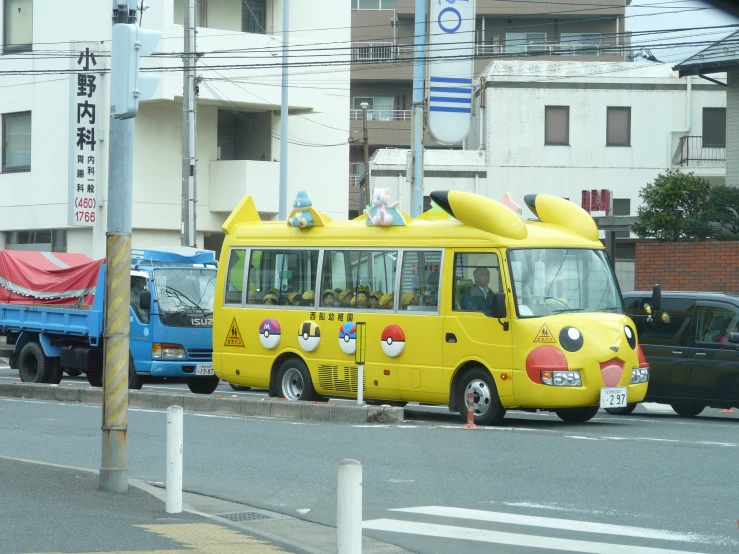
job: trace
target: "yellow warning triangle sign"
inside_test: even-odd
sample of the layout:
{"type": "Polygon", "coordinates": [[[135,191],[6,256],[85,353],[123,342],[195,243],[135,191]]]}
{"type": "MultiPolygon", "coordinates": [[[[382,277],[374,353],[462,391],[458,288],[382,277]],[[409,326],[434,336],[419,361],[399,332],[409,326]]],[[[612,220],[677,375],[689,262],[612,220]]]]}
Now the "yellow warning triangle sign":
{"type": "Polygon", "coordinates": [[[241,335],[235,317],[230,326],[228,334],[225,341],[225,346],[240,347],[244,347],[244,343],[241,335]]]}
{"type": "Polygon", "coordinates": [[[541,328],[539,332],[533,342],[544,343],[557,343],[551,332],[545,323],[541,328]]]}

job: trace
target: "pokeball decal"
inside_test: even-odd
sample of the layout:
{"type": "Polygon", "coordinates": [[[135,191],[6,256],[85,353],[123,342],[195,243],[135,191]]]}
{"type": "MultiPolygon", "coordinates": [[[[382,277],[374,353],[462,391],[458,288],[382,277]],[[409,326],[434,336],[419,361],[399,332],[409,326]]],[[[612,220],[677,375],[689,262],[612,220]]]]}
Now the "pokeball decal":
{"type": "Polygon", "coordinates": [[[269,318],[262,321],[259,327],[259,331],[260,341],[263,346],[268,349],[273,349],[279,344],[281,337],[281,330],[279,322],[275,319],[269,318]]]}
{"type": "Polygon", "coordinates": [[[381,337],[381,345],[385,354],[390,357],[397,357],[403,352],[405,344],[405,336],[403,331],[399,325],[388,325],[383,331],[381,337]]]}
{"type": "Polygon", "coordinates": [[[339,345],[343,352],[347,354],[354,354],[356,351],[356,323],[346,323],[341,326],[339,333],[339,345]]]}
{"type": "Polygon", "coordinates": [[[320,330],[316,323],[312,321],[306,321],[301,324],[298,336],[298,341],[302,349],[308,352],[314,351],[318,346],[320,342],[320,330]]]}

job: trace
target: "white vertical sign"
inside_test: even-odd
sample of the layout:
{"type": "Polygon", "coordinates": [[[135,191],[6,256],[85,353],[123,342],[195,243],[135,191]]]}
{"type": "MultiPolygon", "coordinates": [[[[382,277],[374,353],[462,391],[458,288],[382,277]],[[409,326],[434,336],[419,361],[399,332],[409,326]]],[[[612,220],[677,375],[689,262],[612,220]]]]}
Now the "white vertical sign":
{"type": "Polygon", "coordinates": [[[101,154],[99,140],[97,134],[100,112],[98,104],[98,88],[100,84],[100,70],[96,67],[103,64],[97,59],[100,44],[76,42],[72,46],[70,86],[69,179],[68,224],[78,226],[94,226],[98,218],[97,186],[98,182],[97,174],[100,167],[99,159],[101,154]]]}
{"type": "Polygon", "coordinates": [[[474,68],[475,16],[475,0],[431,0],[429,51],[429,130],[438,142],[449,144],[457,143],[466,137],[470,130],[472,99],[472,81],[474,68]]]}

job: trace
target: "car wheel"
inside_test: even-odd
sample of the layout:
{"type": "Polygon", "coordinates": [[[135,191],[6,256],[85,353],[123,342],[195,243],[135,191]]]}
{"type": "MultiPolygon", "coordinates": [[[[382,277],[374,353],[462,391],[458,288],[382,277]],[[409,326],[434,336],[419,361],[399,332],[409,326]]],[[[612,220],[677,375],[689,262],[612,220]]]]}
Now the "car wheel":
{"type": "Polygon", "coordinates": [[[309,370],[303,361],[296,357],[291,357],[284,361],[278,370],[277,381],[278,396],[291,401],[303,400],[304,401],[315,401],[320,398],[316,393],[309,370]]]}
{"type": "Polygon", "coordinates": [[[596,415],[599,409],[598,405],[593,407],[570,408],[555,410],[556,415],[562,420],[569,423],[583,423],[588,421],[596,415]]]}
{"type": "Polygon", "coordinates": [[[462,420],[466,422],[468,412],[467,401],[468,393],[473,393],[473,405],[474,423],[478,425],[494,425],[500,423],[504,418],[506,410],[501,404],[495,383],[489,371],[482,367],[476,367],[466,371],[461,377],[457,387],[457,403],[462,420]]]}
{"type": "Polygon", "coordinates": [[[188,379],[187,382],[188,387],[192,393],[196,394],[209,395],[214,392],[220,383],[220,379],[216,376],[211,376],[207,377],[203,377],[188,379]]]}
{"type": "Polygon", "coordinates": [[[671,405],[672,409],[681,417],[694,417],[700,414],[707,406],[693,403],[675,403],[671,405]]]}
{"type": "Polygon", "coordinates": [[[637,403],[629,403],[626,407],[616,408],[605,408],[606,412],[612,415],[628,415],[632,413],[636,407],[637,403]]]}
{"type": "Polygon", "coordinates": [[[230,384],[230,387],[235,391],[239,391],[244,392],[242,391],[247,391],[251,390],[251,387],[238,385],[232,384],[230,384]]]}

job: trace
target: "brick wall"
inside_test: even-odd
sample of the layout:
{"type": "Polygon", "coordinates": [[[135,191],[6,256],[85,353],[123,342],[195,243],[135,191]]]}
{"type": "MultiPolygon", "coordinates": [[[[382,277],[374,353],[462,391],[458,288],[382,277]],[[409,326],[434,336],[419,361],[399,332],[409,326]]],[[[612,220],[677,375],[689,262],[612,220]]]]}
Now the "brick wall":
{"type": "Polygon", "coordinates": [[[726,185],[739,186],[739,71],[728,71],[727,76],[726,144],[726,185]]]}
{"type": "Polygon", "coordinates": [[[739,241],[673,242],[636,241],[636,261],[635,290],[650,291],[655,283],[659,283],[663,291],[676,291],[680,290],[707,291],[730,293],[739,293],[739,241]]]}

